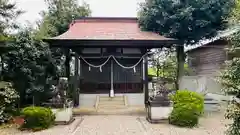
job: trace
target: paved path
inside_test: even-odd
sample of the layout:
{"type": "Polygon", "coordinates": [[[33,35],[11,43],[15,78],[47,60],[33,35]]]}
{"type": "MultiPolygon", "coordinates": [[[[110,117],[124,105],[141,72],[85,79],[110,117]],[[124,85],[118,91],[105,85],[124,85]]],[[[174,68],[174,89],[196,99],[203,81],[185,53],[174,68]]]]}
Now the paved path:
{"type": "Polygon", "coordinates": [[[227,124],[227,122],[224,118],[222,114],[212,114],[214,115],[207,116],[203,118],[201,118],[199,126],[195,128],[191,129],[175,127],[166,123],[164,124],[151,124],[146,121],[145,117],[139,116],[89,116],[85,116],[83,121],[81,124],[71,135],[224,135],[224,131],[226,130],[225,124],[227,124]]]}
{"type": "Polygon", "coordinates": [[[34,133],[24,132],[20,132],[16,130],[2,134],[3,132],[0,131],[0,135],[224,135],[224,131],[226,130],[225,124],[229,123],[224,118],[222,114],[213,114],[206,117],[201,118],[199,126],[196,128],[190,129],[184,128],[180,128],[167,124],[151,124],[146,121],[145,117],[141,116],[134,116],[112,115],[102,115],[88,116],[78,117],[76,121],[73,124],[65,126],[56,126],[47,130],[42,131],[34,133]]]}
{"type": "Polygon", "coordinates": [[[136,116],[109,116],[105,115],[107,116],[85,116],[83,122],[82,121],[81,126],[78,127],[72,135],[144,135],[145,131],[140,122],[138,121],[136,116]]]}

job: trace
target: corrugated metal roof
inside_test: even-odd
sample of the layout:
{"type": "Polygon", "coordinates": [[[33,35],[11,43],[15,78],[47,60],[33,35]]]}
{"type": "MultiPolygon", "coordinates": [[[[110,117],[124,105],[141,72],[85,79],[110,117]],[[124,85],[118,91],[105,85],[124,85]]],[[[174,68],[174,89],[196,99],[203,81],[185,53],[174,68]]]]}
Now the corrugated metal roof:
{"type": "Polygon", "coordinates": [[[235,26],[225,30],[226,31],[221,31],[217,34],[218,35],[210,39],[202,40],[201,40],[197,43],[193,45],[189,45],[184,47],[185,52],[187,52],[198,48],[208,44],[215,41],[229,36],[239,31],[240,31],[240,26],[238,25],[236,26],[235,26]]]}

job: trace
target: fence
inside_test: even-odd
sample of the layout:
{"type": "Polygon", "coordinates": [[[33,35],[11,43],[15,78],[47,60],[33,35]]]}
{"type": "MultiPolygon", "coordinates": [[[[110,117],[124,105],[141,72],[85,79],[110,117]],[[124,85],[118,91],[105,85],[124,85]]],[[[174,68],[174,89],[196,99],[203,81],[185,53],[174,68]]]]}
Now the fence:
{"type": "Polygon", "coordinates": [[[208,93],[217,94],[222,94],[221,88],[221,84],[215,80],[217,79],[213,77],[203,76],[183,76],[181,80],[180,79],[179,88],[182,89],[186,89],[206,94],[208,93]]]}

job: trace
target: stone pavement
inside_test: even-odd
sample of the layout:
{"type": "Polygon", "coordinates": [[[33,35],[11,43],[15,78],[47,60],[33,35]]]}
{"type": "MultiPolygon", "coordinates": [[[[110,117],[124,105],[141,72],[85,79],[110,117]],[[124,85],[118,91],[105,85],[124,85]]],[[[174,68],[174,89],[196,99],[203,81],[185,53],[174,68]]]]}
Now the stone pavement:
{"type": "Polygon", "coordinates": [[[167,124],[151,124],[144,120],[142,120],[143,125],[145,126],[145,129],[147,129],[147,135],[223,135],[227,128],[226,125],[230,123],[230,121],[224,119],[223,114],[211,114],[208,116],[206,116],[200,119],[200,121],[198,127],[191,129],[186,128],[182,128],[174,126],[167,124]]]}
{"type": "Polygon", "coordinates": [[[81,124],[71,135],[224,135],[224,131],[226,131],[226,127],[225,124],[230,123],[225,120],[224,119],[223,114],[217,114],[219,113],[215,114],[211,114],[202,118],[201,118],[199,126],[193,129],[181,128],[170,125],[166,123],[160,124],[151,124],[146,121],[145,117],[139,116],[116,116],[112,115],[100,116],[85,116],[83,121],[81,124]]]}
{"type": "Polygon", "coordinates": [[[47,130],[42,131],[34,133],[24,132],[20,132],[16,130],[9,132],[5,132],[5,134],[0,130],[0,135],[224,135],[224,131],[226,130],[225,124],[229,123],[229,121],[224,120],[223,114],[215,113],[217,114],[211,114],[202,118],[201,118],[199,126],[196,128],[191,129],[175,127],[166,123],[164,124],[151,124],[147,122],[144,116],[109,115],[92,115],[94,116],[86,115],[81,117],[77,117],[76,121],[70,125],[64,126],[56,126],[47,130]]]}
{"type": "Polygon", "coordinates": [[[72,135],[144,135],[145,131],[140,122],[138,121],[136,116],[114,116],[108,115],[104,116],[88,116],[84,117],[84,119],[81,125],[81,126],[78,127],[72,135]]]}

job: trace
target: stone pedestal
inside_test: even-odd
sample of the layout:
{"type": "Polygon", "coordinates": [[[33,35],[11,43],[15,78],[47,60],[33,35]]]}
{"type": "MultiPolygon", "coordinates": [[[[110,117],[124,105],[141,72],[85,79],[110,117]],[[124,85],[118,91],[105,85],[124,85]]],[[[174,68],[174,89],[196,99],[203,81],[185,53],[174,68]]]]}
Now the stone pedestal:
{"type": "Polygon", "coordinates": [[[53,113],[54,113],[56,118],[55,119],[55,123],[58,124],[67,124],[71,123],[74,119],[73,118],[73,113],[72,108],[63,108],[59,109],[52,109],[53,113]]]}
{"type": "Polygon", "coordinates": [[[161,107],[161,106],[156,107],[152,106],[149,106],[148,109],[148,113],[147,120],[151,123],[160,123],[168,120],[168,118],[170,115],[173,109],[173,107],[169,106],[170,107],[165,106],[161,107]]]}
{"type": "Polygon", "coordinates": [[[173,108],[169,99],[168,98],[168,93],[171,91],[160,91],[160,93],[154,97],[150,98],[148,102],[147,109],[147,120],[151,123],[157,123],[166,121],[171,113],[173,109],[173,108]]]}

